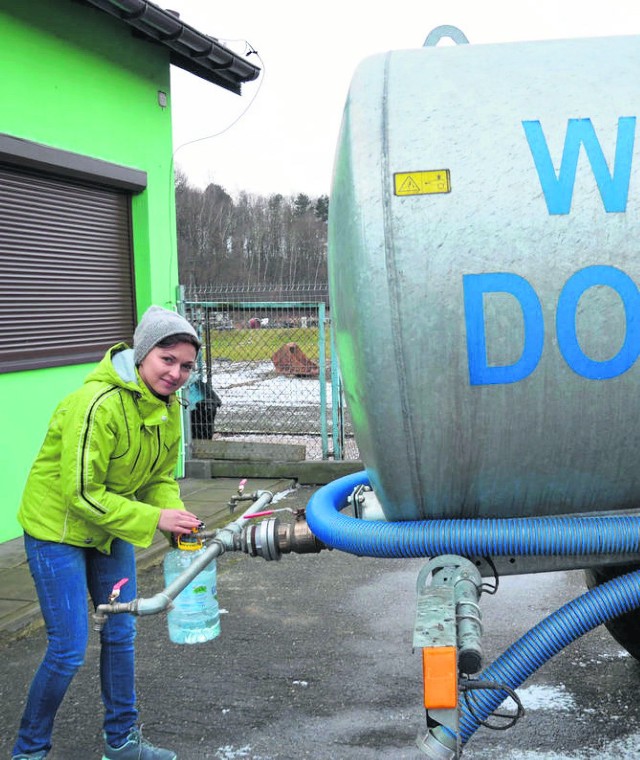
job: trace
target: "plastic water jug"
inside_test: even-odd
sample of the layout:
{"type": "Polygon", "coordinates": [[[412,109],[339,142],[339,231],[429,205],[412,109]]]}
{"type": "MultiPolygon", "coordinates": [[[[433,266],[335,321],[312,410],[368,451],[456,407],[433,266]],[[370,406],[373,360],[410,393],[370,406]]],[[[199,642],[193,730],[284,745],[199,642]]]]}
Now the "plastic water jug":
{"type": "MultiPolygon", "coordinates": [[[[168,614],[168,625],[170,641],[181,644],[202,643],[213,639],[220,634],[220,626],[219,607],[217,599],[217,579],[216,562],[214,558],[175,598],[173,607],[168,614]]],[[[187,541],[178,541],[178,547],[168,552],[164,559],[164,578],[167,585],[172,582],[192,564],[205,551],[200,541],[187,541]]]]}

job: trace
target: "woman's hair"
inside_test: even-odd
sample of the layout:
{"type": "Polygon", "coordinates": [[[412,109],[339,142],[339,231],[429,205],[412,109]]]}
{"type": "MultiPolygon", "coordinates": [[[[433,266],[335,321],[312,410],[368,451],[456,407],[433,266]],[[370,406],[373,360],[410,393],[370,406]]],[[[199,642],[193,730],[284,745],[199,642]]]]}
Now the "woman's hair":
{"type": "Polygon", "coordinates": [[[157,342],[154,347],[164,348],[168,348],[180,343],[188,343],[194,346],[197,355],[200,348],[200,344],[194,336],[188,333],[176,333],[166,337],[157,342]]]}

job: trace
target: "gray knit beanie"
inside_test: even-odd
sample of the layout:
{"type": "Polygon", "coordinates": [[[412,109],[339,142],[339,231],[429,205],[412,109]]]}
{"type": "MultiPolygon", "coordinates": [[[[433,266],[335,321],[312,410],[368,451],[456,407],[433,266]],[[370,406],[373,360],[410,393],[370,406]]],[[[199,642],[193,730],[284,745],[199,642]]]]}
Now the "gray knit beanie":
{"type": "Polygon", "coordinates": [[[190,323],[177,313],[152,304],[143,315],[135,330],[133,338],[134,362],[137,367],[152,349],[161,341],[170,336],[178,334],[187,334],[193,337],[200,346],[200,341],[196,332],[190,323]]]}

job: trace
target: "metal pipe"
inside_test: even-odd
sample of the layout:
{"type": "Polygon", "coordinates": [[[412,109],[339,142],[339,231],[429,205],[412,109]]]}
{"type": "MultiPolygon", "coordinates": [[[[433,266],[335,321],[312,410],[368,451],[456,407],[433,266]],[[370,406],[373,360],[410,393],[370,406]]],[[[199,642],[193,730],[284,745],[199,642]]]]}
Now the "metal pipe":
{"type": "Polygon", "coordinates": [[[217,539],[223,540],[226,549],[233,550],[237,549],[233,540],[233,535],[239,535],[246,524],[245,517],[254,513],[259,512],[270,503],[273,498],[273,494],[268,491],[258,491],[253,494],[257,498],[252,505],[235,520],[230,523],[218,532],[217,539]],[[230,536],[222,535],[229,532],[230,536]]]}
{"type": "Polygon", "coordinates": [[[325,304],[321,302],[318,306],[318,312],[319,360],[318,364],[319,368],[320,412],[321,441],[322,451],[322,459],[327,460],[329,455],[328,448],[327,405],[326,380],[326,335],[325,312],[325,304]]]}
{"type": "Polygon", "coordinates": [[[138,599],[135,614],[142,616],[143,615],[155,614],[169,607],[171,603],[186,586],[208,565],[225,551],[223,544],[216,538],[208,548],[200,555],[195,558],[187,568],[164,589],[148,599],[142,598],[138,599]]]}
{"type": "Polygon", "coordinates": [[[227,550],[241,550],[240,534],[247,523],[243,523],[245,517],[261,510],[269,504],[273,498],[273,494],[268,491],[258,491],[254,493],[255,500],[252,504],[244,513],[217,532],[210,546],[206,547],[205,551],[192,562],[189,567],[165,588],[150,598],[137,598],[128,603],[116,602],[98,605],[93,615],[94,629],[100,631],[105,625],[107,614],[128,613],[140,616],[156,614],[169,608],[176,597],[207,565],[227,550]]]}

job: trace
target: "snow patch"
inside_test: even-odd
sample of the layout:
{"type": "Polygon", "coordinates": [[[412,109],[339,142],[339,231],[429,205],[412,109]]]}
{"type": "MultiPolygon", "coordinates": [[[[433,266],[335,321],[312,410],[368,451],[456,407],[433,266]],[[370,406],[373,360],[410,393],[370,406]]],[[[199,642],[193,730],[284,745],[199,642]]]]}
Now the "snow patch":
{"type": "Polygon", "coordinates": [[[251,758],[251,760],[269,760],[269,758],[265,756],[260,756],[252,754],[252,748],[248,745],[237,748],[231,745],[226,745],[216,749],[216,757],[220,760],[239,760],[242,758],[251,758]]]}
{"type": "Polygon", "coordinates": [[[636,733],[625,738],[611,742],[606,747],[595,749],[587,749],[568,754],[552,752],[524,751],[514,751],[505,756],[502,760],[592,760],[596,757],[600,760],[638,760],[638,747],[640,743],[640,734],[636,733]]]}
{"type": "MultiPolygon", "coordinates": [[[[287,406],[304,407],[312,407],[319,406],[320,398],[320,383],[318,378],[298,378],[276,375],[272,362],[256,362],[249,366],[244,363],[235,364],[228,368],[215,368],[213,380],[216,391],[222,399],[224,414],[247,407],[263,409],[286,402],[287,406]]],[[[331,384],[326,384],[327,404],[331,405],[331,384]]]]}
{"type": "Polygon", "coordinates": [[[570,710],[576,707],[573,696],[562,687],[556,686],[533,685],[516,691],[521,700],[525,710],[570,710]]]}

